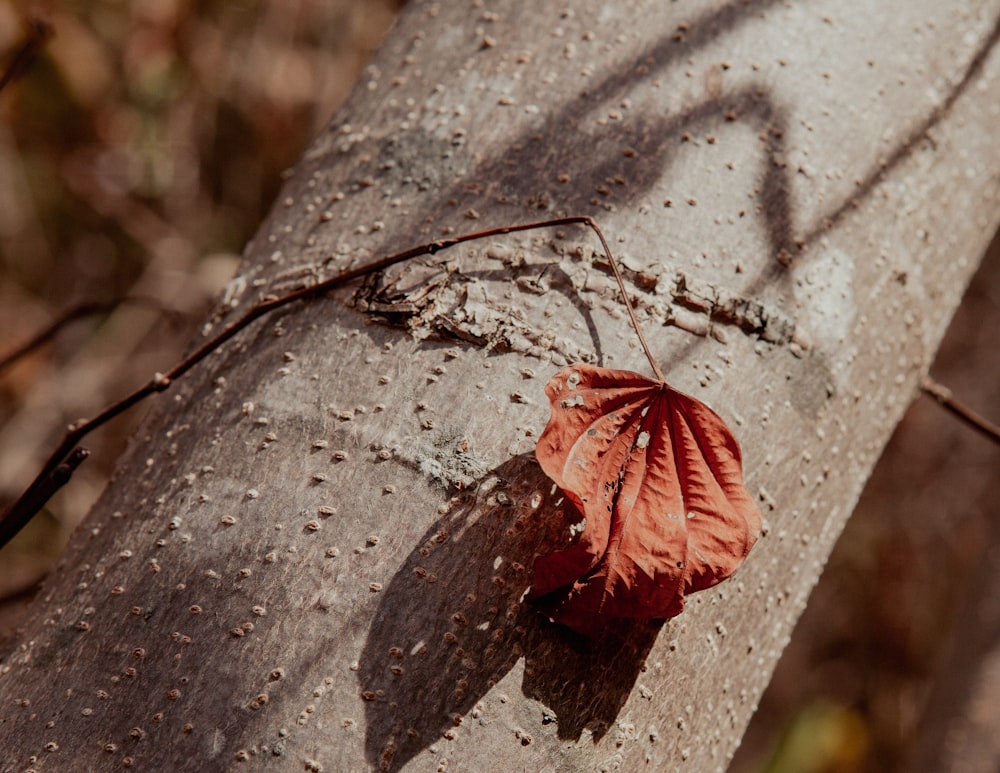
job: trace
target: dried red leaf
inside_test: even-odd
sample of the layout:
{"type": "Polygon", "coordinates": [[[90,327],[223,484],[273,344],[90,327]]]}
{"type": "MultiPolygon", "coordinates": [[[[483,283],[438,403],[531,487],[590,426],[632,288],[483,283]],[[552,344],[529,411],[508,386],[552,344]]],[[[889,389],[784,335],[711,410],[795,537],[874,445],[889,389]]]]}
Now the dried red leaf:
{"type": "Polygon", "coordinates": [[[559,371],[546,386],[553,413],[537,444],[536,456],[542,468],[584,518],[581,534],[571,547],[536,559],[531,597],[537,600],[553,620],[590,635],[612,618],[662,619],[681,613],[686,593],[709,588],[727,578],[738,568],[758,537],[762,523],[760,512],[743,485],[740,449],[731,431],[716,413],[696,399],[637,373],[576,364],[559,371]]]}

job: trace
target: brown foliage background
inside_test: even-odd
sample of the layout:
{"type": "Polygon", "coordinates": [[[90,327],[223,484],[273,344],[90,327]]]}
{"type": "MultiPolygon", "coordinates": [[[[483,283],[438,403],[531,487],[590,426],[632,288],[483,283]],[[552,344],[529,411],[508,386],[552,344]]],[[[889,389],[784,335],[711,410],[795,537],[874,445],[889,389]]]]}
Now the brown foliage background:
{"type": "MultiPolygon", "coordinates": [[[[91,414],[176,361],[211,302],[234,273],[242,249],[269,208],[287,169],[345,98],[394,16],[399,0],[259,0],[191,3],[180,0],[97,1],[21,4],[0,0],[0,63],[7,63],[24,38],[26,18],[34,15],[51,23],[56,33],[29,71],[0,95],[0,347],[5,351],[28,338],[63,310],[83,301],[110,301],[129,295],[143,300],[72,324],[52,343],[0,376],[0,502],[13,499],[40,466],[68,421],[91,414]]],[[[144,412],[140,409],[88,441],[94,456],[0,561],[0,595],[9,597],[30,589],[51,565],[67,535],[83,517],[105,483],[119,450],[144,412]]]]}
{"type": "MultiPolygon", "coordinates": [[[[92,413],[176,360],[237,265],[238,255],[277,194],[281,176],[349,92],[402,0],[255,0],[191,3],[182,0],[90,1],[27,4],[0,0],[0,61],[5,62],[21,43],[26,15],[35,14],[53,23],[57,34],[27,74],[0,95],[0,352],[24,340],[73,303],[136,296],[144,300],[76,323],[0,377],[0,503],[8,503],[28,481],[69,420],[92,413]]],[[[1000,450],[923,398],[916,402],[895,433],[803,616],[731,769],[741,772],[898,770],[915,766],[935,749],[960,748],[978,723],[1000,728],[1000,685],[981,702],[969,727],[948,724],[975,683],[982,658],[997,642],[983,610],[1000,557],[1000,450]]],[[[54,565],[62,544],[106,483],[117,454],[142,415],[141,408],[90,439],[94,457],[0,557],[0,639],[14,637],[37,583],[54,565]]],[[[996,420],[1000,415],[1000,250],[994,244],[966,297],[931,371],[965,400],[996,420]]]]}

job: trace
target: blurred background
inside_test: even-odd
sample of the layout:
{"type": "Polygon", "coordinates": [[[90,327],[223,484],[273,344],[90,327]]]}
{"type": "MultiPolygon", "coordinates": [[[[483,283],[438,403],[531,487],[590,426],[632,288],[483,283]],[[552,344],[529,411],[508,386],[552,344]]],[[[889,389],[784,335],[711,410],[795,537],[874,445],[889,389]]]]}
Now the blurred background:
{"type": "MultiPolygon", "coordinates": [[[[236,269],[239,253],[267,211],[287,169],[342,102],[403,0],[321,0],[0,2],[0,67],[5,67],[25,40],[28,18],[44,18],[56,31],[22,76],[0,93],[0,357],[81,301],[105,303],[101,311],[71,323],[50,342],[0,373],[0,505],[6,507],[39,468],[70,420],[93,413],[177,360],[215,296],[236,269]]],[[[996,771],[1000,756],[1000,447],[970,430],[925,397],[918,399],[898,428],[809,603],[732,766],[731,773],[926,770],[996,771]]],[[[52,569],[65,540],[103,488],[126,439],[144,414],[141,406],[88,440],[93,457],[17,539],[0,552],[0,642],[15,635],[39,580],[52,569]]],[[[1000,414],[1000,251],[995,243],[971,286],[931,372],[961,398],[996,421],[1000,414]]]]}
{"type": "MultiPolygon", "coordinates": [[[[25,40],[30,17],[46,20],[55,32],[24,74],[0,93],[0,357],[77,303],[95,301],[109,308],[67,326],[51,343],[0,373],[0,502],[16,497],[41,466],[70,421],[94,413],[178,360],[220,288],[234,275],[240,252],[263,218],[281,183],[281,176],[342,102],[397,12],[398,0],[229,0],[190,2],[175,0],[16,2],[0,0],[0,68],[5,68],[25,40]],[[126,294],[136,302],[115,305],[126,294]]],[[[104,486],[114,461],[145,410],[140,406],[87,441],[93,456],[0,559],[0,598],[28,596],[104,486]]]]}

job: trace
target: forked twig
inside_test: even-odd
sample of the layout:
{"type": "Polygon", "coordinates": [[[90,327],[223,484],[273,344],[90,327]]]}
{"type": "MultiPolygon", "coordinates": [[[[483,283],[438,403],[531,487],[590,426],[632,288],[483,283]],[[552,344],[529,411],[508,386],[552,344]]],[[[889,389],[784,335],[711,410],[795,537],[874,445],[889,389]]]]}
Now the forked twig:
{"type": "Polygon", "coordinates": [[[366,265],[347,270],[315,285],[297,290],[280,297],[267,297],[194,351],[166,373],[158,373],[145,385],[124,398],[110,405],[95,416],[72,424],[60,444],[51,455],[32,483],[0,519],[0,548],[10,540],[69,478],[90,452],[78,445],[86,435],[127,410],[153,393],[163,391],[219,347],[258,319],[276,310],[296,302],[317,298],[353,280],[420,256],[431,255],[462,243],[495,236],[537,229],[579,224],[590,228],[596,233],[612,267],[632,323],[645,354],[658,380],[665,380],[640,329],[621,274],[606,239],[595,221],[590,216],[570,216],[542,221],[497,227],[429,242],[380,259],[366,265]]]}
{"type": "Polygon", "coordinates": [[[922,379],[921,386],[922,391],[933,397],[936,401],[968,425],[995,442],[1000,444],[1000,427],[974,411],[955,398],[950,389],[936,381],[928,375],[922,379]]]}

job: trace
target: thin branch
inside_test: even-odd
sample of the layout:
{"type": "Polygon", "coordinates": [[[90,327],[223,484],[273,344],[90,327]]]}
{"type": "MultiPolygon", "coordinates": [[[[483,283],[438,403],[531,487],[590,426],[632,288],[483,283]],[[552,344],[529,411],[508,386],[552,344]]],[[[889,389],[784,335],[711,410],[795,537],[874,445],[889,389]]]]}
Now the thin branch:
{"type": "Polygon", "coordinates": [[[64,311],[48,325],[28,340],[0,358],[0,372],[4,371],[18,360],[39,348],[53,338],[64,327],[76,320],[96,314],[105,313],[113,309],[116,302],[95,302],[81,303],[64,311]]]}
{"type": "Polygon", "coordinates": [[[53,35],[53,28],[47,23],[37,18],[30,18],[27,23],[28,28],[25,39],[9,63],[0,77],[0,91],[29,68],[38,53],[53,35]]]}
{"type": "Polygon", "coordinates": [[[174,310],[165,308],[157,299],[140,296],[129,296],[115,301],[91,301],[78,304],[65,310],[44,328],[27,341],[0,357],[0,373],[25,356],[36,350],[53,338],[65,327],[75,321],[89,316],[111,312],[120,305],[133,305],[148,306],[164,313],[177,314],[174,310]]]}
{"type": "Polygon", "coordinates": [[[30,511],[33,515],[43,508],[50,498],[69,481],[75,471],[90,455],[90,451],[83,447],[75,447],[67,457],[50,472],[33,484],[22,496],[23,508],[30,511]]]}
{"type": "Polygon", "coordinates": [[[315,285],[302,288],[280,297],[266,297],[242,316],[229,324],[166,373],[158,373],[145,385],[124,398],[110,405],[92,418],[80,421],[70,426],[61,443],[51,455],[31,485],[0,519],[0,548],[9,541],[68,479],[88,453],[78,445],[86,435],[127,410],[153,393],[165,391],[174,382],[226,342],[258,319],[276,310],[296,302],[317,298],[353,280],[420,256],[431,255],[462,243],[511,233],[576,224],[587,226],[596,233],[613,268],[633,325],[657,378],[663,382],[664,377],[653,358],[640,329],[619,270],[606,240],[596,222],[588,216],[570,216],[543,221],[503,226],[455,236],[420,245],[356,268],[347,270],[315,285]]]}
{"type": "Polygon", "coordinates": [[[1000,443],[1000,427],[974,411],[955,398],[950,389],[936,381],[928,375],[923,378],[921,385],[922,391],[931,396],[940,404],[968,425],[981,433],[996,443],[1000,443]]]}

